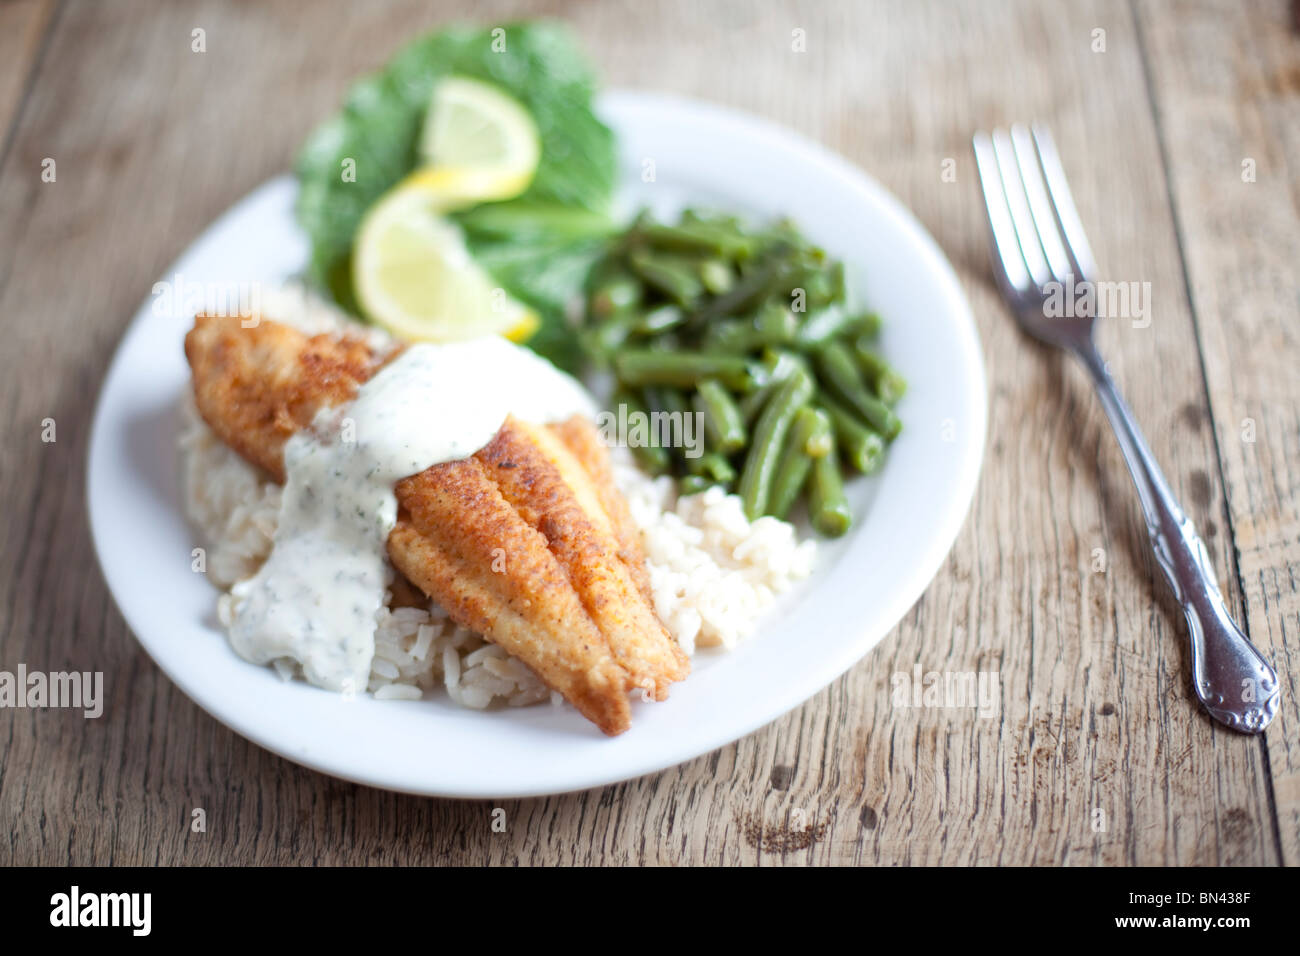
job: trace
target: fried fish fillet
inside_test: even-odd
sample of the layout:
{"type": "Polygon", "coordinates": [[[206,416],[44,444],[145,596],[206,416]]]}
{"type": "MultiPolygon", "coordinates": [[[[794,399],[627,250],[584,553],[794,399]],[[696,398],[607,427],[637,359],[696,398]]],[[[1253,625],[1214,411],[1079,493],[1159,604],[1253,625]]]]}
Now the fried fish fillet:
{"type": "MultiPolygon", "coordinates": [[[[629,692],[637,689],[659,701],[667,697],[670,684],[689,674],[689,660],[655,615],[637,529],[612,479],[607,455],[590,423],[580,417],[541,427],[511,416],[485,447],[469,458],[439,464],[397,483],[398,520],[386,543],[392,564],[460,624],[482,634],[521,660],[607,734],[619,734],[630,725],[629,692]]],[[[199,413],[226,444],[282,482],[284,445],[294,432],[309,425],[318,410],[352,400],[358,388],[395,353],[377,353],[358,339],[326,335],[313,336],[267,319],[245,329],[236,318],[199,316],[185,340],[199,413]]]]}
{"type": "Polygon", "coordinates": [[[325,335],[308,336],[293,327],[265,320],[248,329],[237,318],[199,315],[185,341],[186,356],[191,367],[196,404],[202,417],[221,440],[247,460],[267,471],[280,484],[285,480],[283,449],[291,434],[310,425],[318,410],[352,401],[358,389],[394,353],[378,354],[360,339],[325,335]]]}

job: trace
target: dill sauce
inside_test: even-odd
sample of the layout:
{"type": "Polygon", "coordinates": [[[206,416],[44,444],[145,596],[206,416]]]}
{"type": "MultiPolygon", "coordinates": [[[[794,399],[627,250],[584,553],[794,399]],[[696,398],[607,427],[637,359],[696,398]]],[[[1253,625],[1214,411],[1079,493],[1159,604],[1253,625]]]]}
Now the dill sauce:
{"type": "Polygon", "coordinates": [[[395,482],[441,462],[465,458],[487,445],[509,414],[539,424],[564,420],[574,414],[594,415],[594,404],[579,384],[532,352],[494,336],[462,342],[411,345],[360,387],[354,402],[319,412],[311,427],[292,435],[285,448],[286,479],[271,553],[256,575],[234,585],[230,640],[237,654],[259,665],[287,657],[299,663],[308,682],[334,691],[355,692],[366,689],[374,652],[374,632],[392,571],[386,557],[386,539],[396,522],[395,482]]]}

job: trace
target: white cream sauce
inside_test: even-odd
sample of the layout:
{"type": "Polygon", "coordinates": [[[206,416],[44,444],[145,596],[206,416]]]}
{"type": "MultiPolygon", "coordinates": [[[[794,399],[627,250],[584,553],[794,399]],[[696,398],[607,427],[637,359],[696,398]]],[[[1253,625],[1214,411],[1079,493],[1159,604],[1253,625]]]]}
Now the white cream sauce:
{"type": "Polygon", "coordinates": [[[394,483],[438,463],[468,457],[489,443],[508,415],[539,424],[564,420],[574,414],[594,415],[595,405],[582,386],[534,353],[495,336],[463,342],[411,345],[361,387],[354,402],[319,413],[312,426],[292,436],[285,449],[286,480],[271,554],[256,575],[235,585],[230,635],[233,647],[244,659],[261,664],[288,657],[298,662],[309,682],[336,691],[361,692],[368,684],[378,614],[393,573],[386,557],[386,540],[397,519],[394,483]]]}

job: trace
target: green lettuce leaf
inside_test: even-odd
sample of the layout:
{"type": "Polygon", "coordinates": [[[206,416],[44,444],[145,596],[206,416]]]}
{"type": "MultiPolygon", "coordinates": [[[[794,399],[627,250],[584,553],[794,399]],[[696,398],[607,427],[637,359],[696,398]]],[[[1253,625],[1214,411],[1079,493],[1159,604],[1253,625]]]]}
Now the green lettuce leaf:
{"type": "MultiPolygon", "coordinates": [[[[602,212],[608,208],[617,174],[613,133],[592,112],[596,78],[572,35],[563,26],[548,22],[526,22],[497,27],[454,27],[422,37],[397,54],[384,69],[354,83],[340,112],[311,133],[295,163],[300,186],[296,214],[311,243],[309,277],[344,307],[356,312],[351,290],[349,261],[354,235],[368,207],[416,166],[418,139],[434,84],[443,76],[460,75],[494,83],[527,107],[537,123],[543,151],[533,183],[518,201],[602,212]]],[[[510,255],[511,239],[494,236],[481,243],[470,230],[470,249],[509,292],[542,311],[543,327],[531,346],[571,369],[577,354],[563,318],[562,301],[577,291],[579,285],[565,286],[590,258],[591,237],[566,235],[551,242],[530,236],[510,255]],[[553,274],[545,266],[548,257],[557,267],[553,274]]]]}

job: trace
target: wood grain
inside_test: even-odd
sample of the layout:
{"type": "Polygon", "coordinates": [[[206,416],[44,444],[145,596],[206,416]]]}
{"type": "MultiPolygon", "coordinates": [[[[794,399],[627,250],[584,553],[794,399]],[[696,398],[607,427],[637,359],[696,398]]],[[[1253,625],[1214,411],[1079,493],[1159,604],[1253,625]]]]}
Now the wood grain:
{"type": "Polygon", "coordinates": [[[59,5],[54,0],[13,0],[0,5],[0,62],[5,65],[0,74],[0,158],[8,145],[10,131],[43,47],[43,42],[49,34],[50,21],[59,5]]]}
{"type": "Polygon", "coordinates": [[[1283,687],[1281,710],[1266,738],[1283,858],[1291,866],[1300,862],[1300,556],[1300,382],[1295,274],[1300,255],[1300,24],[1292,23],[1285,3],[1219,7],[1201,3],[1175,6],[1162,2],[1142,7],[1140,21],[1170,175],[1170,186],[1192,296],[1239,577],[1243,584],[1249,637],[1275,662],[1283,687]]]}
{"type": "MultiPolygon", "coordinates": [[[[1149,555],[1133,491],[1103,416],[1081,373],[1018,334],[989,280],[987,236],[968,144],[973,130],[1031,117],[1051,124],[1098,258],[1110,279],[1151,283],[1151,324],[1108,323],[1100,342],[1172,483],[1204,530],[1227,596],[1285,670],[1300,650],[1295,622],[1295,342],[1283,312],[1294,231],[1296,129],[1285,120],[1289,51],[1272,20],[1244,25],[1228,0],[1197,5],[1195,30],[1172,27],[1176,12],[1114,0],[1044,6],[1033,2],[747,3],[478,3],[475,17],[490,23],[537,12],[572,22],[609,84],[689,94],[764,115],[826,144],[871,172],[913,209],[956,266],[976,314],[990,378],[991,424],[983,477],[967,524],[935,583],[875,652],[807,704],[740,742],[661,774],[585,793],[505,803],[507,832],[492,832],[492,802],[423,800],[327,779],[258,749],[199,711],[147,660],[114,608],[93,559],[84,511],[84,456],[95,392],[127,321],[169,262],[225,207],[286,165],[311,124],[333,109],[351,77],[380,63],[411,34],[458,16],[460,5],[413,2],[296,4],[66,2],[48,30],[0,172],[0,313],[8,317],[0,360],[0,495],[9,508],[0,531],[0,667],[104,670],[108,701],[99,721],[54,711],[0,710],[0,812],[11,828],[0,863],[1226,864],[1295,861],[1300,795],[1297,752],[1275,730],[1261,743],[1214,727],[1191,702],[1184,626],[1149,555]],[[893,704],[892,676],[920,672],[994,671],[1001,689],[996,716],[893,704]],[[1243,155],[1258,155],[1261,174],[1249,201],[1280,244],[1273,252],[1239,206],[1197,205],[1219,166],[1179,146],[1212,120],[1229,178],[1243,155]],[[1222,106],[1214,79],[1185,80],[1196,64],[1253,85],[1222,106]],[[1261,438],[1249,447],[1229,439],[1234,420],[1255,416],[1261,438]],[[189,832],[192,808],[206,810],[208,832],[189,832]],[[40,181],[44,156],[58,159],[57,182],[40,181]],[[42,419],[57,420],[57,442],[40,441],[42,419]],[[1258,45],[1258,63],[1233,45],[1236,36],[1258,45]],[[191,51],[193,29],[206,30],[207,53],[191,51]],[[1208,37],[1220,20],[1237,24],[1233,36],[1208,37]]],[[[1293,682],[1282,729],[1298,720],[1293,682]]]]}

